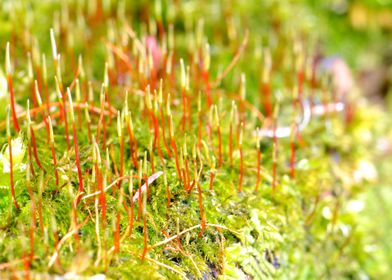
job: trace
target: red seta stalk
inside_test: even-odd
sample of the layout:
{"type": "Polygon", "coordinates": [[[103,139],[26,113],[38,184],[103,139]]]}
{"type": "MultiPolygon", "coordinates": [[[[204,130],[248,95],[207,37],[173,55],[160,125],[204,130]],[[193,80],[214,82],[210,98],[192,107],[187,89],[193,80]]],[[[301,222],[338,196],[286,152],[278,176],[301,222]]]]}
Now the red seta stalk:
{"type": "Polygon", "coordinates": [[[114,244],[114,248],[115,248],[114,252],[117,253],[121,252],[120,251],[120,226],[121,214],[120,210],[123,203],[123,192],[121,189],[120,192],[117,205],[117,210],[115,222],[114,244]]]}
{"type": "Polygon", "coordinates": [[[175,142],[173,138],[172,139],[171,137],[170,142],[175,158],[175,162],[178,176],[180,181],[182,181],[182,179],[179,163],[177,147],[175,142]]]}
{"type": "Polygon", "coordinates": [[[263,82],[260,87],[261,87],[261,91],[263,98],[263,104],[264,110],[267,116],[267,117],[271,117],[273,112],[272,111],[270,88],[270,86],[268,82],[265,83],[263,82]]]}
{"type": "MultiPolygon", "coordinates": [[[[25,273],[25,278],[26,280],[30,280],[30,269],[31,267],[30,258],[25,251],[26,250],[23,250],[22,259],[24,260],[23,262],[25,273]]],[[[17,279],[16,274],[14,275],[15,279],[17,279]]]]}
{"type": "Polygon", "coordinates": [[[186,182],[185,187],[186,185],[186,190],[189,190],[190,188],[190,180],[189,169],[188,160],[186,156],[184,162],[185,167],[184,178],[186,182]]]}
{"type": "Polygon", "coordinates": [[[30,128],[31,134],[31,141],[33,149],[33,153],[35,160],[37,164],[41,170],[44,170],[44,168],[43,168],[41,163],[38,157],[37,149],[36,145],[35,134],[33,128],[30,128]]]}
{"type": "Polygon", "coordinates": [[[164,115],[163,106],[161,106],[160,111],[162,127],[162,136],[163,142],[167,152],[168,156],[171,157],[171,152],[168,144],[167,143],[165,133],[165,119],[164,115]]]}
{"type": "Polygon", "coordinates": [[[303,89],[304,79],[304,74],[303,70],[299,70],[297,73],[297,77],[298,91],[298,99],[301,100],[302,98],[303,89]]]}
{"type": "Polygon", "coordinates": [[[114,251],[115,253],[119,253],[120,251],[120,211],[117,211],[116,218],[115,224],[116,223],[115,227],[116,227],[114,235],[114,251]]]}
{"type": "Polygon", "coordinates": [[[98,188],[100,191],[100,193],[99,198],[102,210],[102,220],[103,226],[105,229],[106,223],[106,211],[107,213],[106,206],[106,199],[103,184],[103,180],[101,170],[100,172],[99,168],[97,164],[96,167],[95,167],[97,171],[98,188]]]}
{"type": "Polygon", "coordinates": [[[202,74],[203,79],[205,86],[206,100],[208,108],[212,105],[211,88],[209,80],[209,75],[208,71],[203,71],[202,74]]]}
{"type": "Polygon", "coordinates": [[[17,118],[16,113],[15,106],[14,95],[13,88],[12,79],[11,75],[8,75],[8,86],[10,97],[10,103],[12,107],[12,115],[14,127],[17,132],[21,131],[20,130],[20,129],[17,118]]]}
{"type": "Polygon", "coordinates": [[[134,210],[133,193],[133,172],[131,169],[129,177],[129,182],[128,186],[130,202],[130,206],[129,208],[128,206],[128,216],[129,232],[129,236],[131,236],[133,231],[134,210]],[[129,209],[130,208],[130,210],[129,209]]]}

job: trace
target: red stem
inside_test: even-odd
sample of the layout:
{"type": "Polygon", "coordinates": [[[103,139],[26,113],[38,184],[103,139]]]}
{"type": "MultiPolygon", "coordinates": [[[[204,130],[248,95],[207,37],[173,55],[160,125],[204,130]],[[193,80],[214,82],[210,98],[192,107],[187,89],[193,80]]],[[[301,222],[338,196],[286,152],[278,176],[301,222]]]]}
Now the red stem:
{"type": "Polygon", "coordinates": [[[171,157],[171,154],[170,149],[167,143],[165,135],[165,121],[163,109],[161,106],[160,112],[161,116],[162,130],[162,138],[167,152],[169,157],[171,157]]]}
{"type": "Polygon", "coordinates": [[[132,158],[133,162],[133,164],[136,168],[138,167],[137,156],[137,143],[132,131],[130,127],[130,125],[128,125],[128,130],[130,146],[130,154],[132,158]]]}
{"type": "Polygon", "coordinates": [[[34,107],[37,107],[38,106],[36,97],[35,92],[35,84],[33,79],[31,79],[30,86],[30,98],[32,101],[34,107]]]}
{"type": "Polygon", "coordinates": [[[208,71],[203,71],[203,73],[202,74],[205,86],[206,95],[206,99],[208,108],[212,105],[211,88],[209,80],[209,75],[208,71]]]}
{"type": "Polygon", "coordinates": [[[8,87],[10,96],[10,100],[12,112],[12,117],[15,130],[18,132],[20,131],[20,129],[17,118],[16,113],[15,106],[14,93],[13,88],[12,77],[9,73],[7,78],[8,83],[8,87]]]}
{"type": "Polygon", "coordinates": [[[298,71],[297,75],[298,91],[298,99],[301,100],[302,98],[303,89],[304,77],[304,72],[302,71],[298,71]]]}
{"type": "Polygon", "coordinates": [[[44,170],[40,161],[38,157],[38,155],[36,145],[34,130],[31,128],[30,127],[31,134],[31,138],[33,149],[34,159],[35,157],[36,162],[40,169],[44,171],[44,170]]]}
{"type": "Polygon", "coordinates": [[[185,173],[184,178],[186,181],[186,186],[185,184],[186,188],[184,189],[189,190],[190,186],[190,178],[189,171],[188,160],[186,157],[184,162],[185,166],[185,173]]]}
{"type": "Polygon", "coordinates": [[[263,100],[264,111],[265,111],[267,116],[270,117],[272,116],[272,107],[270,97],[270,87],[269,83],[262,83],[261,88],[261,89],[263,100]]]}
{"type": "Polygon", "coordinates": [[[115,248],[114,252],[117,253],[120,251],[120,212],[118,208],[116,218],[116,229],[114,235],[114,246],[115,248]]]}

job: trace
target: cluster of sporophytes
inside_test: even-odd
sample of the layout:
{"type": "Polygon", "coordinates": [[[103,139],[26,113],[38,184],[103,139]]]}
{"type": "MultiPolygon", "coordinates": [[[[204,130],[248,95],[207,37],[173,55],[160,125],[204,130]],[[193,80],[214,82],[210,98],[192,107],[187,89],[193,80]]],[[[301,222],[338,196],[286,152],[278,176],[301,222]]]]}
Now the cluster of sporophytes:
{"type": "Polygon", "coordinates": [[[11,9],[15,18],[20,14],[29,15],[24,32],[15,32],[5,47],[5,67],[0,78],[2,113],[0,141],[2,145],[0,169],[0,276],[35,278],[65,274],[70,278],[103,274],[110,278],[195,278],[214,279],[218,278],[323,277],[357,276],[362,274],[360,257],[365,255],[360,234],[353,229],[360,206],[354,197],[373,176],[367,148],[373,140],[368,131],[374,126],[371,114],[329,82],[328,76],[321,74],[307,39],[282,29],[270,34],[266,43],[242,25],[237,26],[230,15],[221,26],[205,26],[202,19],[185,21],[189,7],[185,5],[155,2],[155,17],[148,13],[150,6],[126,6],[125,1],[66,1],[62,4],[38,5],[33,10],[23,9],[17,0],[11,9]],[[30,32],[34,21],[49,9],[57,9],[50,26],[38,38],[30,32]],[[148,15],[146,21],[130,21],[132,12],[148,15]],[[208,36],[205,29],[216,31],[221,33],[208,36]]]}

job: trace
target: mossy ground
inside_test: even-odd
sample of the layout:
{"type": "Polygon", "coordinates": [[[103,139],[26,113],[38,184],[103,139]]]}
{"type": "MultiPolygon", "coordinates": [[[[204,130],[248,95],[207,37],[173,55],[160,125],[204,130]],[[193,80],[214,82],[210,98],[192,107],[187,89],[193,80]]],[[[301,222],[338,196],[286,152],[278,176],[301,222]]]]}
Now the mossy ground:
{"type": "MultiPolygon", "coordinates": [[[[257,139],[253,134],[266,120],[254,111],[264,112],[259,87],[266,48],[271,49],[273,65],[271,84],[274,104],[280,104],[279,124],[289,124],[294,120],[290,110],[296,83],[296,59],[304,54],[312,55],[317,37],[334,32],[316,33],[317,24],[329,20],[314,13],[315,7],[303,0],[282,4],[278,1],[268,1],[259,5],[251,1],[163,2],[104,1],[100,17],[87,1],[6,1],[1,4],[0,42],[12,41],[13,78],[17,104],[26,110],[26,102],[31,95],[31,80],[28,75],[27,51],[32,51],[34,64],[39,65],[41,51],[46,54],[47,59],[50,102],[56,101],[54,76],[56,72],[50,53],[49,28],[54,27],[57,33],[57,46],[62,56],[62,78],[64,86],[70,86],[76,74],[79,53],[83,58],[86,80],[91,82],[94,97],[88,104],[100,107],[99,93],[107,60],[111,71],[108,93],[111,106],[123,111],[126,89],[138,146],[137,161],[143,162],[145,175],[152,175],[152,161],[155,171],[165,171],[167,185],[162,175],[149,187],[150,193],[146,211],[148,243],[149,247],[184,231],[179,237],[150,249],[143,261],[144,233],[143,219],[137,219],[139,206],[136,202],[132,234],[125,235],[130,224],[128,209],[119,204],[121,188],[129,208],[130,197],[127,180],[106,192],[107,214],[106,230],[102,223],[100,207],[98,217],[100,232],[96,233],[96,210],[93,199],[82,200],[76,207],[77,224],[86,221],[76,234],[62,244],[57,261],[49,266],[57,242],[75,228],[72,206],[77,195],[78,181],[74,148],[67,149],[62,121],[54,120],[55,151],[59,163],[54,167],[42,115],[32,115],[38,154],[45,171],[41,172],[32,156],[32,162],[35,173],[31,180],[33,196],[29,193],[26,177],[28,154],[25,117],[19,117],[22,133],[12,130],[12,139],[22,139],[25,149],[14,157],[14,176],[16,197],[21,209],[15,209],[12,201],[7,163],[6,106],[8,102],[8,91],[0,96],[0,142],[3,146],[0,172],[0,278],[24,277],[27,270],[32,278],[52,277],[68,273],[68,277],[88,277],[103,273],[110,279],[182,279],[259,279],[274,278],[293,279],[382,277],[388,275],[387,256],[375,264],[382,249],[369,238],[374,229],[366,218],[361,216],[361,203],[374,182],[373,164],[376,154],[375,146],[388,125],[387,115],[354,92],[348,100],[355,110],[348,122],[346,112],[314,117],[295,144],[296,158],[295,178],[290,177],[291,139],[280,139],[275,147],[271,138],[261,138],[261,182],[256,193],[257,173],[257,139]],[[160,24],[167,32],[169,23],[174,23],[175,37],[174,81],[164,80],[164,107],[169,91],[177,148],[184,155],[186,146],[191,180],[202,167],[199,180],[206,226],[200,237],[201,217],[197,185],[191,192],[184,190],[184,183],[179,181],[174,158],[170,158],[161,141],[164,164],[156,150],[150,153],[154,133],[148,117],[143,72],[129,78],[120,58],[107,43],[121,47],[132,62],[136,63],[134,43],[124,29],[127,22],[141,38],[147,34],[153,35],[160,24]],[[202,50],[197,40],[209,41],[211,56],[210,78],[212,83],[233,59],[246,35],[245,29],[249,30],[249,40],[236,65],[212,92],[214,102],[217,106],[222,135],[223,163],[221,167],[211,168],[213,155],[217,166],[219,142],[216,123],[204,97],[201,103],[204,146],[198,146],[198,94],[206,91],[198,67],[202,58],[194,54],[202,50]],[[236,102],[240,111],[238,118],[245,122],[242,147],[244,166],[242,192],[238,192],[241,171],[239,137],[235,132],[232,165],[229,158],[229,135],[232,101],[236,102]],[[181,57],[190,68],[190,127],[182,128],[181,69],[179,63],[181,57]],[[115,255],[113,249],[117,213],[120,213],[121,250],[115,255]],[[42,204],[42,220],[38,217],[32,222],[32,196],[36,206],[42,204]],[[274,155],[277,150],[276,191],[272,190],[274,155]],[[34,257],[30,258],[31,227],[34,232],[34,257]],[[298,38],[303,45],[302,54],[292,49],[298,38]],[[211,170],[215,172],[213,191],[209,191],[211,170]],[[57,187],[54,174],[56,169],[60,172],[60,182],[57,187]],[[241,85],[246,89],[245,101],[240,95],[241,85]],[[200,17],[204,17],[204,28],[198,28],[200,17]],[[241,84],[242,72],[246,77],[246,85],[241,84]],[[168,207],[167,186],[170,190],[170,207],[168,207]],[[211,139],[208,138],[208,125],[212,127],[211,139]],[[305,15],[301,20],[293,20],[299,15],[305,15]]],[[[115,113],[111,121],[106,117],[107,150],[103,148],[102,137],[99,142],[105,186],[119,176],[120,147],[115,113]]],[[[92,193],[97,183],[94,179],[94,146],[89,141],[85,114],[81,111],[82,123],[79,127],[79,112],[76,107],[75,114],[80,160],[83,172],[84,194],[92,193]]],[[[320,102],[332,86],[321,78],[318,86],[305,85],[304,95],[320,102]]],[[[133,160],[128,137],[125,128],[124,174],[139,174],[133,160]]],[[[95,136],[99,121],[99,114],[91,113],[91,130],[95,136]]],[[[55,115],[59,108],[53,107],[51,114],[55,115]]],[[[33,79],[40,79],[34,70],[33,79]]],[[[163,39],[158,41],[163,50],[163,39]]],[[[135,191],[139,184],[135,178],[135,191]]]]}

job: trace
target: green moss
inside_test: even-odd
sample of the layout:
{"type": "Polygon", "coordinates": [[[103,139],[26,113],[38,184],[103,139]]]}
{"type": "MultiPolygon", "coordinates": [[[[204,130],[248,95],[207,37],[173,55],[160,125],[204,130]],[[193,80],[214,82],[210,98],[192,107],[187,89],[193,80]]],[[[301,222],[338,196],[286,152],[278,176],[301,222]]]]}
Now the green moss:
{"type": "MultiPolygon", "coordinates": [[[[280,139],[275,147],[271,138],[261,138],[261,181],[258,192],[254,192],[257,180],[257,140],[254,134],[256,128],[267,124],[255,115],[255,110],[264,113],[259,90],[264,58],[260,50],[271,49],[273,63],[272,102],[279,105],[278,125],[291,124],[293,120],[292,101],[296,84],[294,44],[303,41],[303,55],[310,57],[314,51],[314,43],[319,36],[326,42],[325,49],[329,52],[347,44],[368,44],[359,31],[352,34],[344,17],[335,15],[337,23],[319,31],[320,24],[336,22],[328,17],[331,12],[325,6],[318,15],[320,6],[304,1],[266,1],[262,3],[251,1],[174,2],[164,1],[155,3],[126,1],[126,9],[120,10],[122,1],[104,2],[103,19],[96,20],[95,11],[89,11],[93,2],[75,1],[55,1],[41,2],[29,0],[23,4],[6,1],[0,4],[0,37],[12,41],[13,78],[17,105],[24,108],[28,98],[32,103],[31,81],[26,74],[28,67],[25,49],[32,50],[34,66],[41,65],[41,52],[45,53],[48,66],[48,94],[51,102],[57,102],[54,79],[55,68],[50,54],[49,27],[55,27],[57,46],[61,55],[62,79],[65,87],[71,85],[76,72],[78,55],[82,54],[86,77],[79,76],[83,101],[87,92],[87,81],[91,82],[93,97],[89,104],[98,110],[105,62],[109,62],[110,83],[107,92],[111,105],[119,110],[123,110],[126,89],[138,148],[136,161],[144,163],[146,176],[152,175],[150,146],[154,138],[153,124],[147,113],[143,75],[145,68],[138,71],[137,65],[148,60],[137,53],[137,46],[124,29],[122,11],[143,44],[149,28],[147,23],[157,12],[165,30],[173,22],[175,31],[174,81],[164,78],[163,105],[168,136],[167,96],[170,91],[176,146],[181,156],[187,146],[190,181],[196,179],[195,158],[202,195],[202,208],[207,224],[202,233],[198,189],[196,184],[189,193],[178,178],[175,160],[169,156],[160,138],[162,161],[156,148],[153,152],[155,172],[164,171],[167,178],[167,186],[162,176],[149,186],[149,196],[146,208],[148,247],[184,231],[182,235],[150,249],[142,261],[144,245],[144,226],[142,218],[138,219],[139,203],[135,203],[132,235],[123,235],[129,228],[130,193],[127,179],[105,192],[107,223],[103,223],[101,201],[98,206],[98,226],[93,198],[84,199],[74,207],[79,184],[69,108],[67,109],[71,148],[67,148],[64,123],[55,115],[59,109],[52,105],[51,115],[53,122],[57,166],[54,166],[43,117],[33,112],[39,107],[32,105],[32,117],[39,159],[45,171],[41,172],[32,154],[31,198],[27,177],[29,153],[23,149],[14,155],[14,176],[16,197],[21,209],[14,208],[10,191],[10,174],[4,166],[8,159],[5,106],[9,99],[0,96],[0,146],[0,277],[8,278],[15,271],[22,273],[28,264],[21,259],[30,253],[31,229],[34,233],[34,258],[30,265],[31,278],[69,274],[87,277],[102,273],[111,279],[129,278],[134,279],[268,279],[272,278],[297,279],[382,277],[388,275],[387,254],[380,256],[381,247],[377,247],[375,257],[368,251],[375,244],[369,237],[373,231],[372,226],[363,226],[361,214],[352,206],[363,197],[373,180],[374,145],[388,124],[386,115],[353,94],[355,108],[352,121],[346,122],[344,114],[331,114],[321,117],[314,117],[295,143],[296,153],[296,178],[290,178],[291,139],[280,139]],[[215,119],[212,123],[211,141],[206,130],[214,116],[204,100],[205,87],[201,78],[196,46],[198,19],[204,18],[204,41],[210,43],[211,55],[210,83],[212,83],[232,60],[243,39],[245,28],[250,30],[249,41],[234,68],[212,91],[214,103],[218,106],[222,138],[223,165],[219,168],[218,141],[215,119]],[[232,101],[237,103],[244,126],[242,147],[244,166],[243,192],[238,193],[239,175],[241,171],[238,134],[234,126],[233,163],[229,162],[229,132],[232,101]],[[182,129],[182,113],[180,57],[190,66],[190,128],[182,129]],[[202,146],[198,147],[198,95],[201,91],[202,146]],[[60,245],[57,261],[51,262],[59,241],[75,228],[76,224],[86,223],[60,245]],[[246,106],[240,103],[240,73],[246,74],[246,106]],[[276,192],[272,190],[274,151],[278,148],[276,192]],[[114,253],[117,214],[121,233],[120,252],[114,253]],[[209,191],[213,157],[216,163],[213,191],[209,191]],[[109,52],[108,42],[125,53],[109,52]],[[40,48],[36,58],[38,48],[28,38],[35,37],[40,48]],[[70,16],[66,26],[60,20],[65,15],[70,16]],[[119,204],[121,189],[126,207],[119,204]],[[129,60],[129,65],[121,64],[124,54],[129,60]],[[42,207],[42,219],[33,209],[42,207]],[[60,177],[58,186],[55,177],[56,169],[60,177]],[[15,24],[21,19],[26,21],[25,25],[15,24]],[[167,187],[171,197],[168,208],[167,187]]],[[[84,187],[82,197],[97,191],[98,183],[94,168],[94,145],[90,143],[85,112],[75,107],[76,130],[84,187]]],[[[110,120],[105,116],[107,151],[103,146],[102,130],[98,143],[101,159],[100,169],[106,187],[119,176],[120,147],[115,116],[110,120]]],[[[124,128],[124,175],[139,173],[132,157],[128,132],[124,128]]],[[[18,119],[23,131],[20,135],[12,128],[12,138],[28,146],[26,120],[22,117],[18,119]]],[[[321,83],[320,88],[312,89],[306,82],[305,97],[314,96],[316,101],[331,87],[321,83]]],[[[92,136],[96,136],[100,114],[90,111],[92,136]]],[[[343,52],[350,61],[367,47],[359,47],[350,55],[351,48],[343,52]]],[[[138,180],[134,178],[134,193],[138,188],[138,180]]],[[[72,92],[74,104],[78,103],[73,87],[72,92]]],[[[157,76],[163,77],[165,72],[162,68],[157,76]]],[[[41,89],[42,99],[46,96],[45,89],[41,89]]],[[[34,79],[40,79],[35,68],[34,79]]]]}

